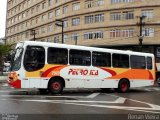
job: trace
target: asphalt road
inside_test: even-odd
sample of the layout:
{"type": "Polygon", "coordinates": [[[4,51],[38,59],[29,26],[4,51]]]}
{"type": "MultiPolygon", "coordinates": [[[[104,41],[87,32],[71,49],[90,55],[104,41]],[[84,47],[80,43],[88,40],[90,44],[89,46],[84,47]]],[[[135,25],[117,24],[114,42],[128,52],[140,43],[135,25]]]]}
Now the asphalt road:
{"type": "Polygon", "coordinates": [[[28,120],[32,119],[43,120],[52,120],[56,119],[56,120],[87,119],[98,120],[96,119],[107,120],[133,120],[137,119],[148,120],[160,120],[160,87],[156,86],[152,87],[147,87],[131,89],[128,93],[118,93],[113,90],[108,93],[104,93],[98,89],[89,89],[81,90],[83,89],[75,90],[65,90],[62,94],[54,95],[48,94],[42,95],[35,89],[29,90],[23,89],[17,90],[19,89],[13,89],[9,88],[6,84],[0,85],[0,112],[1,114],[0,119],[5,120],[28,120]]]}

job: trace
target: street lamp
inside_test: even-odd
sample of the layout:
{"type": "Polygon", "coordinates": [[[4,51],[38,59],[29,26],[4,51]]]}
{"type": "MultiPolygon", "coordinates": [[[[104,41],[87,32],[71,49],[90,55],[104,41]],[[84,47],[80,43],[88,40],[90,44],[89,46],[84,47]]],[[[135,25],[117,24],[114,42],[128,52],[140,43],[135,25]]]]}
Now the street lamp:
{"type": "Polygon", "coordinates": [[[64,34],[64,21],[60,19],[56,19],[56,21],[55,25],[61,27],[62,27],[62,45],[64,42],[64,36],[63,38],[64,34]],[[61,23],[58,23],[59,22],[61,23]]]}

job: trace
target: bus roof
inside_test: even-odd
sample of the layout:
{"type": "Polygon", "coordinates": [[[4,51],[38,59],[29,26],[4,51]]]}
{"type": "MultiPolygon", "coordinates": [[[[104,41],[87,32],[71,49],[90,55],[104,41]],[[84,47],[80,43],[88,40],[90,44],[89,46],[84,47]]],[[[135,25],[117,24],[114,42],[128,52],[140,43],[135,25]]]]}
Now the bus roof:
{"type": "Polygon", "coordinates": [[[136,52],[128,50],[119,50],[104,48],[90,47],[86,46],[72,45],[65,44],[53,43],[48,42],[32,41],[22,41],[20,42],[25,44],[25,46],[30,45],[34,45],[48,47],[52,47],[63,48],[72,49],[87,50],[92,51],[107,52],[115,53],[124,54],[139,55],[145,56],[149,56],[154,57],[154,55],[150,53],[138,52],[136,52]]]}

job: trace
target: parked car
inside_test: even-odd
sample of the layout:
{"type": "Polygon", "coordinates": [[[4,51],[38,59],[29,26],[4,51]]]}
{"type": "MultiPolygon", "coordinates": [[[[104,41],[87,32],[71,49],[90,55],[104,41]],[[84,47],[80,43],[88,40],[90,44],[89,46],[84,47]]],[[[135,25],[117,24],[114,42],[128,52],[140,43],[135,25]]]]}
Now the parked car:
{"type": "Polygon", "coordinates": [[[10,68],[10,63],[8,62],[6,63],[4,63],[3,68],[3,72],[9,72],[10,68]]]}

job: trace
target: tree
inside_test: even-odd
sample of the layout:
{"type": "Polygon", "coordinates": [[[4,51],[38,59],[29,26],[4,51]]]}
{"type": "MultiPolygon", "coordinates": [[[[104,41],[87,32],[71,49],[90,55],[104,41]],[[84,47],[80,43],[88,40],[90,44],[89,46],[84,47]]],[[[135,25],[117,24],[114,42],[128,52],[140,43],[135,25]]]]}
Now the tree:
{"type": "Polygon", "coordinates": [[[0,74],[2,72],[3,68],[4,59],[6,55],[8,55],[11,49],[12,45],[8,44],[9,45],[0,44],[0,74]]]}

